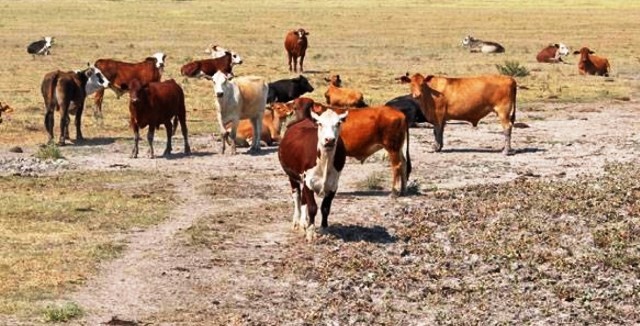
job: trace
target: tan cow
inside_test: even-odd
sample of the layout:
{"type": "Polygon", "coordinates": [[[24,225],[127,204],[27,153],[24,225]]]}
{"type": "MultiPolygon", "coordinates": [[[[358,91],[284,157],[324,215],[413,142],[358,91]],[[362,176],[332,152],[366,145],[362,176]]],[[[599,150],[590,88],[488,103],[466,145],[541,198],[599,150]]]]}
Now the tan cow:
{"type": "Polygon", "coordinates": [[[355,90],[342,87],[342,82],[339,75],[334,75],[329,79],[325,77],[325,81],[329,82],[328,90],[324,94],[327,104],[332,106],[345,107],[365,107],[367,106],[364,100],[362,92],[355,90]]]}
{"type": "MultiPolygon", "coordinates": [[[[267,146],[271,146],[280,141],[282,127],[287,118],[293,114],[292,103],[273,103],[271,107],[265,110],[262,122],[263,126],[262,128],[261,141],[265,143],[267,146]]],[[[253,128],[249,119],[243,119],[245,120],[240,120],[236,134],[236,146],[243,147],[248,147],[253,138],[253,128]]],[[[227,132],[231,132],[231,123],[227,123],[227,132]]]]}
{"type": "Polygon", "coordinates": [[[517,86],[516,82],[512,77],[501,75],[489,75],[473,77],[459,78],[416,74],[410,77],[407,75],[397,78],[404,83],[410,83],[412,96],[418,100],[426,119],[434,124],[434,131],[436,143],[433,148],[437,153],[443,148],[443,131],[447,120],[458,120],[470,122],[475,128],[481,119],[492,112],[497,114],[503,129],[505,140],[503,151],[505,155],[511,154],[511,133],[516,114],[516,96],[517,86]]]}

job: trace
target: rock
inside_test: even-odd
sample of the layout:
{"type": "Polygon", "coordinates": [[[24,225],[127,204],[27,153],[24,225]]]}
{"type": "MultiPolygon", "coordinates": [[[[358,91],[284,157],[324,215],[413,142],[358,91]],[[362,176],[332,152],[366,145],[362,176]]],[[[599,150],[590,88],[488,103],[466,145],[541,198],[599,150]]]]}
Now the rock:
{"type": "Polygon", "coordinates": [[[9,152],[16,153],[23,153],[23,149],[22,148],[18,146],[14,146],[9,149],[9,152]]]}

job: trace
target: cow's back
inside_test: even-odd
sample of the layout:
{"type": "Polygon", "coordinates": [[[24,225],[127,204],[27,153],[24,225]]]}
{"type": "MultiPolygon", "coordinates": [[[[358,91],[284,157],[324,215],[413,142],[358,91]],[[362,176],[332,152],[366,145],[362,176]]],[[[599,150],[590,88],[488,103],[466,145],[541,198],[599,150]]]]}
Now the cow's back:
{"type": "Polygon", "coordinates": [[[95,67],[101,70],[106,79],[110,81],[112,85],[119,88],[123,84],[128,84],[132,79],[137,79],[144,85],[145,85],[151,82],[159,82],[161,78],[160,71],[156,68],[154,63],[150,61],[145,61],[138,63],[130,63],[107,59],[99,59],[94,64],[95,67]]]}
{"type": "Polygon", "coordinates": [[[463,115],[470,111],[477,112],[479,107],[487,107],[488,113],[492,110],[488,107],[511,101],[516,89],[516,82],[512,77],[500,75],[487,75],[481,76],[460,78],[434,77],[429,81],[429,87],[445,95],[436,99],[436,101],[447,101],[439,104],[446,105],[447,109],[448,118],[454,119],[461,118],[460,114],[463,115]],[[453,111],[454,108],[457,112],[453,111]]]}
{"type": "Polygon", "coordinates": [[[172,117],[180,112],[185,110],[184,97],[184,93],[181,87],[172,79],[171,79],[160,82],[155,82],[149,83],[147,90],[147,94],[150,104],[153,108],[162,112],[162,117],[166,119],[172,117]]]}
{"type": "MultiPolygon", "coordinates": [[[[363,159],[383,148],[383,142],[391,140],[388,136],[396,135],[399,137],[390,137],[400,142],[404,141],[404,136],[408,128],[405,116],[402,112],[392,107],[385,106],[351,109],[348,117],[342,126],[340,135],[345,145],[348,156],[363,159]]],[[[397,144],[385,144],[393,147],[400,147],[401,143],[397,144]]]]}

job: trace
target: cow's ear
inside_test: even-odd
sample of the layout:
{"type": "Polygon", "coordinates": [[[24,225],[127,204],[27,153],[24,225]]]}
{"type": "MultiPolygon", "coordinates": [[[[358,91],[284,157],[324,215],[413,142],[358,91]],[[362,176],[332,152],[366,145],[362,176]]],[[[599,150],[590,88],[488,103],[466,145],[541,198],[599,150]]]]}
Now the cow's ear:
{"type": "Polygon", "coordinates": [[[338,116],[339,119],[341,123],[344,123],[348,115],[349,111],[348,110],[338,116]]]}
{"type": "Polygon", "coordinates": [[[590,49],[589,54],[595,54],[595,51],[591,50],[590,49]]]}
{"type": "Polygon", "coordinates": [[[330,82],[332,80],[328,79],[330,78],[324,77],[324,79],[326,82],[330,82]]]}
{"type": "Polygon", "coordinates": [[[425,77],[424,81],[426,82],[430,82],[431,80],[434,76],[433,75],[429,75],[425,77]]]}
{"type": "Polygon", "coordinates": [[[120,86],[121,90],[125,91],[129,89],[128,84],[124,83],[121,83],[120,86]]]}
{"type": "Polygon", "coordinates": [[[310,110],[310,116],[314,123],[317,123],[320,117],[320,116],[313,111],[314,110],[310,110]]]}
{"type": "Polygon", "coordinates": [[[580,54],[580,51],[577,51],[577,50],[573,52],[573,56],[574,55],[580,54]]]}
{"type": "Polygon", "coordinates": [[[556,48],[559,48],[560,46],[560,45],[556,43],[552,45],[556,48]]]}
{"type": "Polygon", "coordinates": [[[310,33],[305,31],[304,35],[310,35],[310,33]]]}
{"type": "Polygon", "coordinates": [[[403,74],[403,76],[395,78],[395,80],[401,83],[411,83],[411,79],[407,76],[404,76],[403,74]]]}

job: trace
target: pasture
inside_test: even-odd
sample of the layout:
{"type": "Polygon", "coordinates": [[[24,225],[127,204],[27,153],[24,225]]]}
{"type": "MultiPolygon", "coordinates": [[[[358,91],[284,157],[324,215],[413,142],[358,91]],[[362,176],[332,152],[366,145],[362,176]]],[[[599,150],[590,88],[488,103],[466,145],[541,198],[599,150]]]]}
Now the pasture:
{"type": "MultiPolygon", "coordinates": [[[[1,2],[0,102],[13,107],[0,126],[0,324],[37,324],[57,320],[82,325],[116,322],[164,324],[327,324],[602,323],[628,324],[639,319],[640,233],[640,101],[639,2],[630,1],[370,1],[164,1],[24,1],[1,2]],[[381,104],[410,90],[393,80],[406,72],[460,76],[497,73],[496,65],[516,60],[532,73],[519,78],[517,120],[529,127],[512,131],[515,156],[501,156],[501,129],[495,117],[486,117],[477,128],[455,122],[446,127],[443,153],[432,153],[433,129],[411,129],[411,196],[390,198],[389,161],[379,154],[362,163],[349,159],[333,204],[328,232],[311,245],[290,229],[291,207],[288,182],[279,165],[276,148],[264,148],[264,155],[220,155],[211,82],[180,77],[179,67],[192,60],[206,58],[204,50],[211,42],[240,53],[245,63],[234,67],[235,75],[260,75],[271,81],[297,76],[288,72],[283,42],[286,31],[300,27],[310,32],[304,73],[316,90],[307,96],[322,102],[328,75],[340,73],[344,86],[362,91],[368,104],[381,104]],[[40,82],[47,71],[82,69],[100,57],[137,62],[160,50],[168,55],[163,79],[175,78],[185,92],[192,157],[144,158],[147,142],[141,141],[142,159],[127,158],[134,141],[129,125],[128,95],[119,98],[107,90],[101,119],[92,116],[92,96],[86,100],[82,129],[87,142],[59,148],[62,160],[39,160],[46,137],[40,82]],[[611,77],[579,76],[576,56],[566,57],[568,64],[541,64],[534,59],[539,50],[553,42],[563,42],[575,50],[586,45],[611,61],[611,77]],[[507,53],[494,55],[471,54],[459,44],[468,33],[480,39],[501,42],[507,53]],[[49,35],[57,37],[50,56],[32,58],[25,50],[30,42],[49,35]],[[18,145],[24,153],[8,151],[18,145]]],[[[156,148],[164,148],[164,131],[156,133],[156,148]]],[[[182,151],[180,136],[175,136],[174,153],[182,151]]],[[[55,136],[59,133],[59,112],[55,112],[55,136]]]]}

